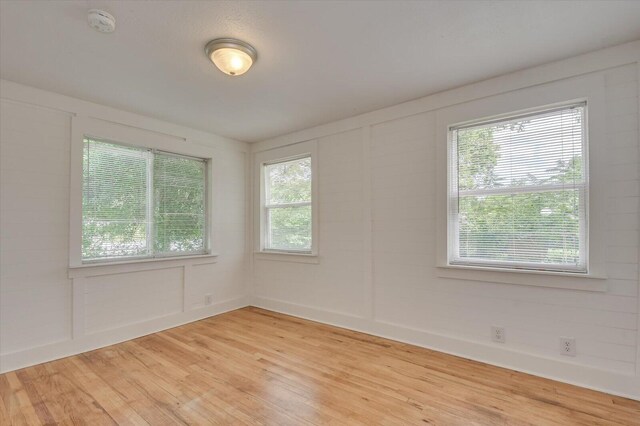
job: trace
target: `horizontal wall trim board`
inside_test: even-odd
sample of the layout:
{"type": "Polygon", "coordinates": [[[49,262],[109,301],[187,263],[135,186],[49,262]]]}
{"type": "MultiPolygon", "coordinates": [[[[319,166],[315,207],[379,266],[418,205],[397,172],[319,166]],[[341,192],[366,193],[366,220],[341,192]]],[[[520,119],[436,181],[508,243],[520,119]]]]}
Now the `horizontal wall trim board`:
{"type": "Polygon", "coordinates": [[[434,350],[469,359],[566,383],[636,400],[640,400],[640,377],[601,370],[511,350],[494,347],[449,336],[441,335],[420,330],[406,328],[398,325],[331,312],[272,299],[253,296],[249,305],[353,330],[434,350]]]}
{"type": "Polygon", "coordinates": [[[240,297],[201,308],[166,316],[105,331],[84,335],[80,338],[68,340],[6,354],[0,355],[0,373],[6,372],[90,351],[175,327],[248,306],[248,297],[240,297]]]}
{"type": "Polygon", "coordinates": [[[208,254],[206,255],[184,256],[180,257],[154,258],[142,259],[134,261],[122,261],[110,263],[102,263],[86,264],[79,266],[69,267],[68,272],[69,278],[89,277],[93,276],[110,275],[160,269],[179,267],[187,265],[212,264],[217,262],[218,254],[208,254]]]}
{"type": "Polygon", "coordinates": [[[249,144],[210,133],[126,111],[86,101],[60,94],[24,85],[0,78],[0,97],[5,100],[26,104],[39,108],[45,108],[74,115],[82,115],[99,119],[104,121],[141,129],[149,130],[169,136],[180,138],[191,143],[202,144],[209,147],[218,145],[222,148],[239,150],[243,152],[249,152],[249,144]]]}
{"type": "Polygon", "coordinates": [[[632,64],[640,61],[640,40],[600,50],[499,76],[467,85],[451,89],[385,108],[272,138],[251,144],[251,152],[258,152],[297,143],[370,125],[379,124],[399,118],[403,118],[495,95],[552,82],[620,66],[632,64]]]}
{"type": "Polygon", "coordinates": [[[467,280],[543,287],[567,289],[579,291],[606,292],[607,288],[606,278],[602,276],[590,275],[583,275],[564,273],[543,272],[543,271],[508,269],[501,270],[497,268],[466,266],[454,266],[445,265],[437,267],[437,275],[443,278],[447,278],[467,280]]]}
{"type": "Polygon", "coordinates": [[[258,261],[273,261],[292,262],[299,263],[316,264],[320,263],[318,255],[310,254],[279,253],[270,252],[257,252],[253,254],[254,259],[258,261]]]}

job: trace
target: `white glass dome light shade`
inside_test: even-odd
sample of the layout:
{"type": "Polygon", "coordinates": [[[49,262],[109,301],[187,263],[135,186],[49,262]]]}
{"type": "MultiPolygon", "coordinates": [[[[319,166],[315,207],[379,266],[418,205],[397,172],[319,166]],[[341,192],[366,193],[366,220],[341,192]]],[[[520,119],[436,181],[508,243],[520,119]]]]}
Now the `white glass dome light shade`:
{"type": "Polygon", "coordinates": [[[218,69],[224,73],[231,76],[238,76],[246,73],[257,59],[257,53],[253,47],[239,40],[231,39],[216,39],[209,42],[205,48],[205,53],[218,69]]]}
{"type": "Polygon", "coordinates": [[[216,66],[223,72],[226,74],[234,76],[244,74],[252,66],[253,62],[252,58],[245,52],[231,48],[221,48],[212,52],[211,59],[216,66]]]}

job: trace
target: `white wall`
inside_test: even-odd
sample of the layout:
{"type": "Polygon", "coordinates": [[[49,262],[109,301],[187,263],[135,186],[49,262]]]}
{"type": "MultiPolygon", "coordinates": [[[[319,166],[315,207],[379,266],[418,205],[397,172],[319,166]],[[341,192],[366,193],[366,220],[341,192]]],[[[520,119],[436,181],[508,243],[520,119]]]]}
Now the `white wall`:
{"type": "Polygon", "coordinates": [[[0,372],[107,345],[246,305],[248,259],[245,250],[246,160],[247,144],[9,82],[1,81],[0,97],[0,372]],[[165,138],[169,135],[180,139],[181,143],[201,145],[213,149],[214,199],[214,215],[213,228],[217,257],[175,260],[73,270],[68,270],[70,161],[72,117],[80,115],[143,130],[165,138]],[[212,294],[213,305],[205,305],[205,294],[212,294]]]}
{"type": "MultiPolygon", "coordinates": [[[[640,399],[640,373],[638,311],[639,180],[638,91],[640,41],[482,82],[396,106],[254,144],[253,153],[312,139],[318,140],[319,208],[319,263],[304,263],[254,258],[252,304],[425,346],[475,359],[640,399]],[[519,99],[577,90],[588,81],[588,91],[599,94],[590,115],[591,124],[599,129],[591,143],[593,178],[591,186],[598,189],[599,206],[594,207],[592,229],[604,257],[607,280],[599,280],[601,291],[590,291],[446,278],[436,266],[438,237],[439,196],[444,164],[440,164],[443,140],[440,120],[451,108],[466,110],[481,117],[493,114],[482,106],[509,105],[519,99]],[[559,336],[576,337],[578,354],[574,359],[559,354],[559,336]],[[506,328],[506,344],[491,343],[490,327],[497,324],[506,328]]],[[[593,280],[583,279],[589,289],[593,280]]]]}

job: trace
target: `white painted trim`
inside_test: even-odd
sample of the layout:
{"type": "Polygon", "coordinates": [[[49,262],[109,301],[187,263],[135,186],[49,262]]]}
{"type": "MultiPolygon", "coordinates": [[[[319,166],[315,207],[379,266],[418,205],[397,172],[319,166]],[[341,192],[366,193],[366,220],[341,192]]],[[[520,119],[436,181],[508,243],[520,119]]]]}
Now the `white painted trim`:
{"type": "Polygon", "coordinates": [[[319,257],[316,255],[304,253],[291,253],[281,252],[263,251],[261,252],[255,252],[253,256],[254,260],[280,261],[298,263],[315,264],[319,264],[319,257]]]}
{"type": "Polygon", "coordinates": [[[69,244],[68,248],[69,260],[69,266],[81,266],[82,250],[82,226],[83,220],[82,215],[83,205],[82,201],[83,181],[83,165],[84,141],[83,130],[87,127],[88,117],[80,115],[74,115],[71,119],[70,163],[69,186],[69,244]]]}
{"type": "Polygon", "coordinates": [[[361,131],[362,145],[362,186],[363,190],[362,203],[362,234],[363,238],[362,245],[363,249],[362,258],[363,302],[365,317],[372,319],[375,317],[375,294],[373,252],[373,183],[371,153],[371,126],[364,126],[361,131]]]}
{"type": "Polygon", "coordinates": [[[266,228],[265,219],[265,194],[263,169],[265,164],[284,161],[309,155],[311,159],[311,173],[312,198],[311,202],[312,216],[312,238],[311,253],[299,253],[298,255],[306,255],[317,256],[319,251],[319,224],[319,201],[318,178],[319,174],[317,140],[310,140],[293,145],[262,152],[254,156],[253,163],[254,176],[253,183],[258,192],[251,203],[253,209],[254,229],[253,234],[256,238],[253,244],[255,253],[263,253],[269,257],[263,256],[263,260],[273,260],[277,256],[287,256],[296,255],[296,253],[281,253],[265,250],[264,245],[266,228]]]}
{"type": "Polygon", "coordinates": [[[640,40],[635,41],[523,70],[503,75],[438,93],[367,113],[321,125],[251,144],[250,148],[254,153],[346,131],[365,126],[377,124],[495,95],[590,73],[637,62],[640,57],[640,40]]]}
{"type": "Polygon", "coordinates": [[[245,271],[245,290],[248,297],[250,297],[255,293],[254,282],[254,260],[253,251],[255,234],[254,225],[254,205],[257,194],[255,194],[254,177],[254,167],[253,158],[250,153],[245,153],[245,220],[245,244],[246,260],[248,268],[245,271]]]}
{"type": "Polygon", "coordinates": [[[189,289],[191,285],[191,281],[193,278],[193,264],[185,264],[183,267],[182,293],[182,312],[185,312],[189,310],[188,304],[188,300],[187,295],[191,293],[189,293],[189,289]]]}
{"type": "MultiPolygon", "coordinates": [[[[638,273],[638,277],[637,296],[636,294],[638,308],[636,311],[637,322],[637,326],[636,330],[637,332],[636,347],[636,375],[638,378],[639,383],[640,381],[640,267],[639,267],[638,273]]],[[[636,63],[637,73],[637,80],[638,112],[640,116],[640,60],[636,63]]],[[[638,121],[638,134],[639,136],[637,140],[638,144],[638,161],[640,164],[640,118],[638,121]]],[[[640,251],[639,249],[638,258],[638,265],[640,265],[640,251]]],[[[639,234],[639,245],[640,247],[640,231],[639,234]]],[[[640,382],[638,386],[640,389],[640,382]]]]}
{"type": "Polygon", "coordinates": [[[81,339],[85,334],[85,305],[86,283],[85,277],[79,277],[76,279],[72,280],[72,340],[81,339]]]}
{"type": "Polygon", "coordinates": [[[476,281],[501,283],[566,289],[584,291],[601,292],[605,292],[607,289],[606,277],[573,274],[567,273],[544,271],[505,269],[486,267],[444,265],[437,267],[436,275],[440,277],[476,281]]]}
{"type": "Polygon", "coordinates": [[[80,336],[76,339],[68,340],[6,354],[0,355],[0,373],[6,372],[70,356],[104,347],[196,321],[230,311],[248,306],[248,298],[243,297],[221,302],[198,309],[178,313],[101,332],[80,336]]]}
{"type": "Polygon", "coordinates": [[[192,143],[212,147],[231,149],[245,152],[249,152],[249,144],[221,136],[180,125],[110,107],[31,87],[6,80],[0,78],[0,98],[20,102],[42,108],[42,107],[77,115],[81,114],[85,116],[134,128],[151,130],[166,136],[188,140],[192,143]]]}
{"type": "Polygon", "coordinates": [[[161,258],[152,258],[140,259],[132,261],[125,261],[105,263],[101,263],[85,264],[80,266],[68,268],[68,276],[73,279],[81,277],[86,277],[136,272],[142,271],[173,268],[216,263],[219,255],[211,254],[206,255],[201,255],[161,258]]]}
{"type": "Polygon", "coordinates": [[[632,399],[640,400],[640,377],[617,373],[574,364],[551,358],[533,355],[524,352],[495,347],[488,344],[463,340],[453,336],[437,334],[421,330],[408,328],[395,324],[347,315],[261,297],[253,297],[249,303],[253,306],[353,330],[438,351],[445,353],[566,383],[632,399]]]}

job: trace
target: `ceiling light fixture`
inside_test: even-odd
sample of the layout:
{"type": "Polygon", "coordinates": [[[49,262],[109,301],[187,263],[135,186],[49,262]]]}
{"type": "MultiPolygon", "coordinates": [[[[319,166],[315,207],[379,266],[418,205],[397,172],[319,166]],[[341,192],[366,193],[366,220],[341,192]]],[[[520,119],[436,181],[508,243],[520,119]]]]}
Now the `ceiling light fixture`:
{"type": "Polygon", "coordinates": [[[252,46],[240,40],[229,38],[212,39],[205,47],[205,52],[207,56],[216,66],[221,71],[226,74],[232,76],[238,76],[247,72],[252,65],[257,59],[257,52],[252,46]]]}
{"type": "Polygon", "coordinates": [[[88,22],[90,26],[100,32],[105,33],[112,33],[115,29],[115,19],[112,15],[107,12],[103,10],[95,9],[91,9],[88,13],[88,22]]]}

